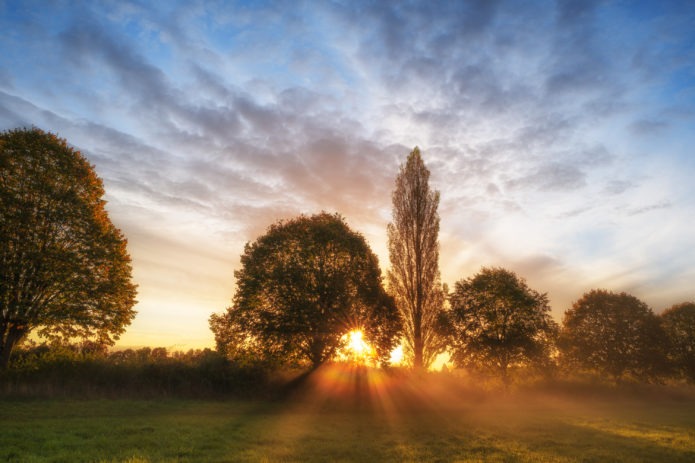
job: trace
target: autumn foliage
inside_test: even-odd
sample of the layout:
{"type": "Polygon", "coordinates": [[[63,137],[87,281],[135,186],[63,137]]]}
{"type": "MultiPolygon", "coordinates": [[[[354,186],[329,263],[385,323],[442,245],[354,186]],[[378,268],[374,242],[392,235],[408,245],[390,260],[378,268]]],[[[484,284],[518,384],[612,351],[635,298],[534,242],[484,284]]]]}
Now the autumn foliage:
{"type": "Polygon", "coordinates": [[[0,136],[0,367],[6,366],[15,345],[33,331],[48,339],[90,339],[110,345],[133,319],[136,289],[131,280],[131,266],[124,235],[111,222],[104,207],[102,182],[86,159],[57,136],[37,129],[4,131],[0,136]]]}
{"type": "Polygon", "coordinates": [[[213,315],[210,320],[219,350],[237,361],[261,360],[272,363],[297,364],[307,363],[315,367],[333,358],[344,342],[343,335],[355,329],[361,329],[375,348],[380,362],[387,362],[400,330],[400,320],[392,300],[384,291],[377,259],[362,236],[352,231],[340,216],[323,213],[312,216],[303,216],[271,225],[266,233],[254,242],[247,245],[241,259],[241,269],[235,273],[237,287],[232,306],[223,315],[213,315]]]}

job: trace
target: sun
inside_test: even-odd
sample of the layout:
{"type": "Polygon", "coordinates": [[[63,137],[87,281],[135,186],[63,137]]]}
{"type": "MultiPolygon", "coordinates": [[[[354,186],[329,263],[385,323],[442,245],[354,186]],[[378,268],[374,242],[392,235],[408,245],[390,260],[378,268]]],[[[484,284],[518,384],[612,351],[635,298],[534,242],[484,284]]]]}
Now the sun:
{"type": "Polygon", "coordinates": [[[344,345],[340,357],[353,363],[362,364],[368,364],[373,360],[374,354],[374,350],[365,339],[363,331],[359,329],[354,329],[343,336],[344,345]]]}
{"type": "Polygon", "coordinates": [[[393,349],[393,350],[390,355],[390,361],[391,365],[400,365],[403,363],[404,359],[404,354],[403,347],[404,346],[400,345],[393,349]]]}
{"type": "MultiPolygon", "coordinates": [[[[365,365],[376,365],[377,359],[375,348],[366,341],[364,333],[361,329],[354,329],[342,336],[343,346],[338,353],[337,358],[342,361],[346,361],[351,363],[365,365]]],[[[399,345],[390,353],[390,365],[401,365],[404,360],[403,346],[399,345]]]]}
{"type": "Polygon", "coordinates": [[[368,345],[364,340],[364,336],[362,330],[353,330],[348,333],[348,347],[351,352],[357,356],[363,356],[366,352],[370,350],[368,345]]]}

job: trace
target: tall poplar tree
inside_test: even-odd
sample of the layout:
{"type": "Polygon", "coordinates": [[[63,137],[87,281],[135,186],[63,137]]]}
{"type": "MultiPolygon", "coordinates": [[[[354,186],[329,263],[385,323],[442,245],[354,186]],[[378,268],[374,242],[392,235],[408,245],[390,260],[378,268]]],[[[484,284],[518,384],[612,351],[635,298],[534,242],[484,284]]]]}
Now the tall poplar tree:
{"type": "Polygon", "coordinates": [[[409,155],[405,164],[401,165],[392,196],[393,207],[392,216],[393,222],[388,225],[388,243],[391,268],[388,274],[389,289],[402,316],[406,352],[412,357],[413,368],[419,369],[428,367],[445,347],[445,342],[437,327],[443,309],[444,293],[441,283],[438,263],[439,253],[438,233],[440,220],[437,210],[440,196],[438,191],[431,190],[428,184],[430,173],[423,163],[418,146],[409,155]]]}

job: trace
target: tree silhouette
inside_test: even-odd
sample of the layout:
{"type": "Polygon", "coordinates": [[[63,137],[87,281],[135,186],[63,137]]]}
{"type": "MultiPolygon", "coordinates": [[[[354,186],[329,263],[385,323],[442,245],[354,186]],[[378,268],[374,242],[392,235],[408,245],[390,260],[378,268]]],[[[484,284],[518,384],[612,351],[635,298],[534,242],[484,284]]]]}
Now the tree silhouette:
{"type": "Polygon", "coordinates": [[[591,290],[574,303],[571,309],[565,312],[559,340],[559,345],[563,363],[569,367],[581,367],[598,371],[603,374],[610,376],[618,383],[627,373],[642,378],[653,377],[662,372],[665,366],[664,351],[666,340],[658,319],[647,305],[635,297],[623,292],[618,294],[603,290],[591,290]]]}
{"type": "Polygon", "coordinates": [[[111,345],[133,318],[136,289],[131,282],[131,267],[125,238],[111,222],[104,207],[102,182],[84,157],[56,136],[37,129],[11,131],[0,133],[0,367],[6,366],[14,346],[35,328],[41,336],[49,338],[90,338],[111,345]]]}
{"type": "Polygon", "coordinates": [[[527,286],[525,281],[512,272],[501,268],[484,268],[472,278],[458,281],[450,298],[451,309],[449,315],[452,357],[457,366],[478,369],[491,369],[499,374],[505,384],[509,383],[508,369],[513,366],[544,365],[549,362],[557,332],[557,326],[550,315],[547,295],[538,293],[527,286]]]}
{"type": "Polygon", "coordinates": [[[673,306],[665,311],[661,314],[662,324],[668,338],[668,356],[670,361],[677,371],[692,381],[695,381],[695,302],[684,302],[673,306]]]}
{"type": "Polygon", "coordinates": [[[435,358],[445,347],[445,338],[438,333],[437,324],[444,305],[444,293],[441,283],[438,263],[439,253],[439,216],[437,210],[439,202],[439,192],[430,190],[428,182],[430,174],[421,157],[419,149],[415,147],[408,157],[395,180],[395,189],[392,195],[393,211],[393,222],[388,225],[388,243],[391,268],[388,274],[389,291],[394,297],[403,321],[405,346],[411,356],[414,368],[418,369],[429,366],[435,358]]]}
{"type": "Polygon", "coordinates": [[[362,236],[352,231],[340,216],[322,213],[308,217],[304,216],[272,225],[265,234],[251,244],[247,244],[241,259],[241,269],[235,272],[237,289],[231,306],[223,315],[213,315],[210,321],[219,349],[229,357],[236,359],[255,357],[285,362],[308,362],[315,367],[332,358],[341,344],[341,336],[354,329],[361,329],[370,343],[374,346],[381,361],[386,362],[395,344],[400,327],[400,321],[392,299],[384,293],[378,262],[362,236]]]}

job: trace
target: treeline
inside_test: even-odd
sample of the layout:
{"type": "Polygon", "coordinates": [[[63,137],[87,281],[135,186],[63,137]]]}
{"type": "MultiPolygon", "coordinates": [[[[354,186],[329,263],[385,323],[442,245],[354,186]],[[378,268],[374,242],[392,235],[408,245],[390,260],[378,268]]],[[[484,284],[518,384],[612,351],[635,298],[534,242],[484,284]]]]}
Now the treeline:
{"type": "Polygon", "coordinates": [[[260,365],[240,365],[230,362],[212,349],[181,351],[169,351],[165,348],[145,348],[109,351],[107,345],[91,342],[73,343],[53,342],[40,344],[29,343],[16,350],[8,369],[0,370],[0,395],[6,397],[149,398],[177,397],[194,398],[263,397],[272,393],[286,379],[260,365]]]}
{"type": "MultiPolygon", "coordinates": [[[[560,324],[552,318],[547,295],[529,288],[525,280],[513,272],[502,268],[483,268],[477,275],[457,281],[432,327],[442,354],[448,354],[456,372],[482,382],[496,380],[507,386],[516,383],[529,383],[537,380],[627,382],[634,383],[695,382],[695,303],[687,302],[675,305],[658,315],[645,303],[632,295],[604,290],[591,290],[580,297],[565,313],[560,324]]],[[[297,274],[278,267],[283,262],[296,265],[300,257],[291,259],[281,255],[300,246],[296,241],[293,246],[274,247],[273,257],[260,266],[252,254],[242,260],[247,266],[264,271],[253,281],[247,281],[248,274],[242,271],[236,275],[246,291],[238,291],[234,306],[224,314],[211,316],[211,326],[217,342],[217,351],[231,361],[241,364],[262,365],[271,369],[289,366],[315,368],[333,358],[337,347],[344,347],[344,334],[355,327],[364,328],[369,342],[371,329],[349,303],[343,311],[335,310],[329,315],[321,312],[321,303],[312,311],[300,295],[307,288],[297,278],[297,274]],[[282,298],[267,291],[293,295],[282,305],[268,302],[282,298]],[[315,362],[309,353],[323,352],[321,361],[315,362]],[[297,300],[301,301],[301,311],[294,306],[297,300]]],[[[390,310],[389,332],[396,335],[388,337],[384,345],[390,349],[400,333],[388,301],[382,299],[375,307],[390,310]]],[[[323,215],[289,221],[293,226],[298,222],[315,226],[341,221],[339,217],[323,215]]],[[[322,282],[326,275],[320,270],[330,266],[326,263],[299,271],[313,282],[322,282]]],[[[389,361],[376,345],[372,361],[388,367],[389,361]]],[[[305,243],[313,233],[305,232],[291,236],[305,243]]],[[[253,245],[246,250],[260,252],[265,247],[253,245]]],[[[412,352],[404,361],[412,367],[412,352]]],[[[313,262],[318,255],[313,251],[308,254],[313,262]]],[[[311,289],[304,295],[309,298],[316,293],[311,289]]],[[[270,234],[287,225],[279,224],[270,234]]],[[[374,326],[385,331],[383,322],[374,326]]],[[[329,273],[336,276],[338,268],[329,273]]]]}
{"type": "Polygon", "coordinates": [[[530,288],[522,278],[504,268],[483,268],[477,275],[457,281],[450,293],[439,272],[439,192],[429,188],[429,173],[416,146],[399,169],[392,194],[392,221],[387,228],[390,267],[383,279],[377,257],[361,234],[352,230],[341,215],[324,213],[273,223],[264,234],[245,246],[239,269],[235,272],[236,290],[230,308],[209,318],[217,349],[172,354],[160,348],[107,352],[133,319],[136,291],[125,236],[112,224],[105,209],[103,183],[87,160],[59,137],[36,129],[18,129],[0,133],[0,385],[7,394],[27,392],[114,395],[122,393],[209,396],[263,391],[275,375],[287,368],[315,369],[332,360],[345,345],[344,334],[358,329],[373,348],[375,361],[387,367],[394,347],[402,345],[407,365],[421,373],[446,351],[458,370],[501,379],[506,386],[533,372],[549,377],[581,373],[614,380],[663,381],[670,378],[695,382],[695,303],[682,303],[658,315],[634,296],[597,289],[582,295],[566,313],[560,324],[551,318],[547,295],[530,288]],[[57,343],[22,346],[32,334],[57,343]],[[75,345],[74,339],[91,340],[75,345]]]}
{"type": "Polygon", "coordinates": [[[209,320],[219,352],[234,362],[259,361],[269,365],[304,364],[316,368],[333,358],[344,345],[344,334],[359,329],[374,349],[374,360],[384,366],[389,364],[389,354],[396,345],[402,345],[407,365],[416,370],[428,369],[441,354],[448,353],[455,367],[484,376],[495,376],[508,386],[520,372],[536,371],[551,376],[566,372],[596,374],[616,382],[632,379],[642,381],[661,381],[666,378],[695,379],[695,303],[679,304],[658,317],[645,303],[628,294],[596,289],[585,294],[566,311],[561,325],[552,318],[547,294],[529,288],[524,279],[504,268],[483,268],[477,275],[457,281],[452,292],[440,281],[439,264],[439,192],[429,189],[429,171],[425,166],[418,148],[414,149],[400,169],[393,193],[393,222],[387,226],[390,267],[385,286],[377,260],[363,236],[351,229],[341,215],[323,213],[277,222],[243,250],[240,269],[235,272],[236,290],[231,306],[222,314],[212,314],[209,320]]]}
{"type": "Polygon", "coordinates": [[[591,290],[578,299],[565,314],[560,325],[550,317],[547,296],[528,288],[525,281],[512,272],[499,268],[484,268],[479,274],[457,283],[454,292],[449,296],[450,306],[444,313],[441,324],[453,362],[459,367],[499,376],[506,385],[512,380],[509,374],[535,371],[549,377],[576,378],[580,376],[602,378],[618,383],[625,381],[662,382],[669,380],[695,382],[695,303],[689,302],[678,304],[658,315],[644,302],[627,293],[616,293],[605,290],[591,290]]]}

